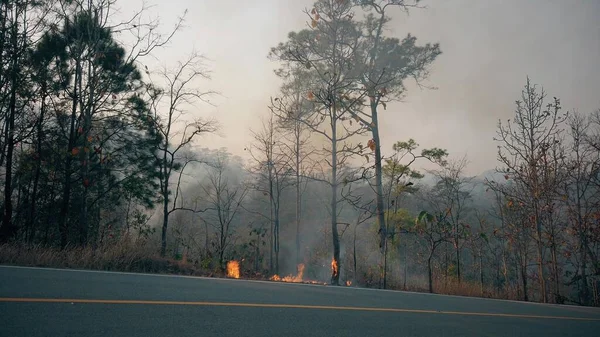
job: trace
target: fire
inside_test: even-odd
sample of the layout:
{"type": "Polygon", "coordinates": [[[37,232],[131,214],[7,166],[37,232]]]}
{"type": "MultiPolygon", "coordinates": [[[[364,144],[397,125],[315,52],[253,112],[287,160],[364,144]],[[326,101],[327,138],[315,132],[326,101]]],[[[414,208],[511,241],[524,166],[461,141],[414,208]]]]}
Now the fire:
{"type": "Polygon", "coordinates": [[[303,280],[304,274],[305,266],[303,263],[299,263],[297,267],[297,273],[294,277],[294,275],[290,275],[283,277],[280,276],[276,274],[269,278],[272,281],[294,283],[316,284],[327,285],[327,283],[311,280],[303,280]]]}
{"type": "Polygon", "coordinates": [[[275,281],[279,281],[297,283],[303,282],[302,281],[305,265],[302,263],[297,265],[297,274],[296,276],[290,275],[283,277],[283,278],[276,274],[271,277],[270,280],[275,281]]]}
{"type": "Polygon", "coordinates": [[[332,274],[333,276],[337,276],[339,271],[338,270],[338,264],[334,257],[331,263],[332,270],[332,274]]]}
{"type": "Polygon", "coordinates": [[[239,263],[238,261],[232,260],[227,263],[227,277],[238,279],[240,278],[240,274],[239,263]]]}
{"type": "Polygon", "coordinates": [[[346,286],[351,286],[352,285],[352,281],[351,280],[347,280],[346,282],[346,286]]]}

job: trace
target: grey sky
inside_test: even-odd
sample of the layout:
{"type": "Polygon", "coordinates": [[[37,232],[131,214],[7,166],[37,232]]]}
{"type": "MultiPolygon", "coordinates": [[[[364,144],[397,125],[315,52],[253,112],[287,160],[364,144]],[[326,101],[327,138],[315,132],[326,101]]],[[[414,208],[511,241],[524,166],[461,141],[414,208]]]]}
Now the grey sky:
{"type": "MultiPolygon", "coordinates": [[[[467,154],[470,162],[468,173],[476,174],[496,166],[496,145],[492,139],[498,118],[510,118],[527,75],[536,83],[543,85],[550,96],[559,96],[565,109],[587,112],[600,108],[600,0],[424,0],[427,9],[414,10],[408,15],[396,13],[389,34],[402,37],[410,32],[423,42],[440,42],[443,53],[436,62],[427,83],[438,90],[422,90],[411,86],[404,102],[390,105],[382,118],[382,139],[384,150],[389,151],[393,142],[414,137],[421,145],[445,147],[455,158],[467,154]]],[[[226,147],[234,154],[241,155],[250,138],[249,127],[257,127],[260,116],[266,114],[269,96],[276,95],[279,83],[273,73],[275,66],[266,56],[270,48],[285,39],[289,31],[305,28],[306,16],[301,11],[314,2],[305,0],[168,0],[153,0],[152,15],[158,15],[167,29],[184,9],[189,9],[185,29],[179,32],[168,49],[158,54],[161,62],[167,64],[182,59],[194,48],[210,59],[209,66],[212,70],[212,81],[202,84],[223,94],[214,99],[217,108],[207,107],[197,114],[216,116],[222,123],[222,137],[206,137],[201,145],[213,148],[226,147]]],[[[142,0],[124,0],[119,2],[124,14],[141,5],[142,0]]]]}

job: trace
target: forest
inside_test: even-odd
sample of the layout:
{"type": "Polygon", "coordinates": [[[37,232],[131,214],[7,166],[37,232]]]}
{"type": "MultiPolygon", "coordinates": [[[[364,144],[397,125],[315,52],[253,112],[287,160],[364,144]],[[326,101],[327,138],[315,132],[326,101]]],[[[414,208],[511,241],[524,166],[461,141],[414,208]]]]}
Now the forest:
{"type": "Polygon", "coordinates": [[[201,275],[430,292],[550,303],[600,306],[600,110],[579,113],[545,91],[542,84],[524,74],[520,97],[515,97],[513,118],[496,123],[497,162],[477,177],[466,174],[469,158],[448,153],[441,138],[437,147],[421,147],[417,138],[382,139],[379,128],[397,113],[387,107],[411,95],[410,87],[430,90],[425,83],[446,46],[422,40],[413,35],[391,36],[388,29],[394,15],[422,9],[418,0],[317,0],[305,10],[306,24],[263,53],[272,63],[281,86],[264,105],[260,127],[252,129],[242,157],[202,139],[221,130],[221,122],[202,113],[211,103],[210,72],[201,54],[192,52],[173,64],[156,67],[148,60],[159,50],[166,50],[187,19],[183,15],[174,27],[166,28],[145,15],[146,8],[125,19],[116,16],[115,7],[126,0],[0,0],[0,156],[1,186],[0,263],[8,264],[201,275]]]}

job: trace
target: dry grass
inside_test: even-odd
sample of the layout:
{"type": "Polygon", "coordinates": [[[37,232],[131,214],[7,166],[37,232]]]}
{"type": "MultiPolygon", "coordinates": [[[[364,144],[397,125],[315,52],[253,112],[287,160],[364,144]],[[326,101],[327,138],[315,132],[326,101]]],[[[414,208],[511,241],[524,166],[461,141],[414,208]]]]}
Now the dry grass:
{"type": "MultiPolygon", "coordinates": [[[[502,299],[519,300],[516,291],[508,289],[501,291],[495,288],[485,285],[481,290],[480,283],[471,281],[464,280],[459,283],[456,279],[450,279],[436,278],[433,283],[433,289],[436,294],[487,298],[502,299]]],[[[394,282],[394,281],[388,283],[388,289],[417,292],[428,292],[428,285],[426,280],[422,278],[413,278],[405,285],[399,281],[394,282]]]]}
{"type": "Polygon", "coordinates": [[[214,272],[201,269],[194,264],[159,257],[153,249],[137,246],[129,242],[123,241],[93,249],[89,247],[68,248],[64,250],[39,246],[30,246],[11,244],[0,245],[0,264],[26,266],[64,268],[98,270],[132,272],[191,275],[200,276],[218,276],[214,272]]]}
{"type": "Polygon", "coordinates": [[[496,298],[500,296],[497,294],[492,290],[486,287],[482,289],[479,284],[466,281],[459,282],[455,280],[449,280],[443,281],[439,280],[441,281],[434,282],[434,292],[442,294],[464,296],[475,297],[479,297],[496,298]]]}

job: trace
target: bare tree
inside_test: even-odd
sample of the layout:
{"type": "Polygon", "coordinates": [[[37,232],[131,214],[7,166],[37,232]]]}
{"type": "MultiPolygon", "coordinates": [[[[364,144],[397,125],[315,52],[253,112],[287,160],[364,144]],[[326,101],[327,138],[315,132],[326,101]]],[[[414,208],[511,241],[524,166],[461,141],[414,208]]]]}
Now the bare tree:
{"type": "Polygon", "coordinates": [[[428,247],[427,263],[428,275],[428,288],[430,293],[433,293],[432,264],[432,260],[436,251],[439,246],[451,238],[451,224],[448,222],[445,214],[432,214],[426,211],[421,211],[415,222],[415,226],[409,229],[421,236],[425,240],[428,247]]]}
{"type": "Polygon", "coordinates": [[[291,181],[292,170],[289,164],[290,157],[283,144],[281,130],[277,127],[274,113],[270,113],[268,118],[263,120],[262,129],[258,131],[252,131],[254,141],[247,149],[256,165],[252,171],[256,176],[257,180],[254,187],[257,191],[261,192],[269,197],[269,215],[262,215],[270,220],[270,254],[269,263],[270,271],[274,271],[276,275],[279,273],[280,229],[280,215],[281,211],[282,195],[285,189],[291,186],[293,182],[291,181]]]}
{"type": "Polygon", "coordinates": [[[208,96],[214,93],[210,91],[204,91],[197,88],[197,80],[208,79],[208,74],[202,63],[203,58],[194,52],[186,61],[180,62],[175,69],[164,69],[159,75],[160,81],[164,83],[165,89],[151,85],[147,85],[147,95],[149,99],[153,122],[157,131],[161,138],[161,142],[156,154],[159,168],[160,195],[163,206],[163,218],[161,238],[161,257],[166,253],[168,223],[170,213],[183,208],[175,207],[169,209],[171,202],[170,197],[172,193],[171,178],[174,171],[181,176],[189,160],[182,162],[180,151],[191,146],[198,136],[217,131],[217,126],[214,121],[196,117],[189,120],[184,119],[187,111],[198,108],[199,103],[207,102],[208,96]]]}
{"type": "Polygon", "coordinates": [[[12,237],[16,233],[16,228],[13,223],[13,168],[15,160],[15,153],[18,135],[18,122],[20,115],[25,115],[24,111],[27,107],[27,101],[32,98],[21,97],[29,80],[25,75],[24,66],[26,56],[34,34],[38,33],[42,27],[29,17],[39,4],[25,0],[15,0],[11,1],[4,1],[0,6],[0,26],[2,42],[0,42],[0,104],[0,118],[3,133],[1,141],[0,166],[6,163],[3,196],[3,210],[2,221],[0,225],[0,241],[4,241],[12,237]]]}
{"type": "Polygon", "coordinates": [[[469,210],[468,206],[473,188],[472,179],[463,175],[467,164],[467,159],[464,157],[455,161],[451,161],[440,170],[431,171],[437,179],[434,198],[431,203],[437,213],[446,213],[448,222],[452,225],[452,242],[455,252],[458,282],[460,283],[461,279],[461,253],[468,231],[466,221],[466,217],[469,210]]]}
{"type": "Polygon", "coordinates": [[[507,178],[512,180],[523,192],[512,196],[509,190],[502,190],[505,195],[526,205],[530,215],[525,220],[535,229],[533,238],[536,242],[537,252],[538,275],[541,291],[542,302],[547,302],[547,291],[544,267],[544,251],[545,241],[543,235],[544,229],[544,210],[543,197],[551,193],[555,186],[544,184],[543,177],[544,171],[550,169],[544,165],[545,158],[550,155],[551,148],[558,140],[561,125],[565,119],[565,115],[560,113],[561,108],[559,99],[554,98],[551,103],[545,104],[546,94],[543,89],[539,90],[528,79],[522,94],[522,99],[516,102],[516,109],[513,121],[509,120],[505,123],[499,122],[496,140],[500,143],[498,150],[498,159],[503,167],[499,171],[505,174],[507,178]]]}
{"type": "Polygon", "coordinates": [[[228,154],[222,151],[216,154],[215,162],[211,164],[212,167],[207,178],[208,182],[202,185],[203,198],[205,203],[211,210],[206,212],[203,217],[204,221],[215,228],[217,235],[216,246],[218,257],[218,262],[221,269],[225,268],[225,253],[230,245],[235,231],[234,225],[243,207],[243,203],[249,187],[241,181],[235,181],[235,179],[229,171],[230,160],[228,154]]]}
{"type": "Polygon", "coordinates": [[[283,139],[282,146],[287,154],[289,165],[292,169],[294,173],[295,182],[294,182],[296,202],[295,212],[296,232],[295,238],[296,264],[300,263],[303,256],[301,253],[301,228],[302,198],[303,194],[306,189],[308,181],[306,177],[310,175],[312,167],[310,157],[315,153],[310,144],[310,140],[311,134],[309,129],[302,120],[306,115],[310,113],[311,105],[303,95],[303,89],[302,84],[297,81],[297,78],[292,78],[289,82],[283,85],[281,91],[281,96],[273,99],[270,106],[271,113],[276,115],[278,119],[278,124],[282,131],[283,139]]]}
{"type": "Polygon", "coordinates": [[[600,124],[594,124],[594,115],[586,116],[576,113],[569,116],[567,120],[567,149],[563,164],[565,168],[566,179],[562,180],[560,184],[566,206],[569,225],[575,237],[575,247],[574,252],[578,258],[577,261],[576,272],[568,283],[579,283],[578,302],[584,305],[589,304],[591,299],[588,278],[589,259],[590,243],[594,241],[593,237],[594,219],[600,206],[600,190],[595,184],[600,166],[600,148],[597,143],[600,138],[597,138],[600,124]]]}

